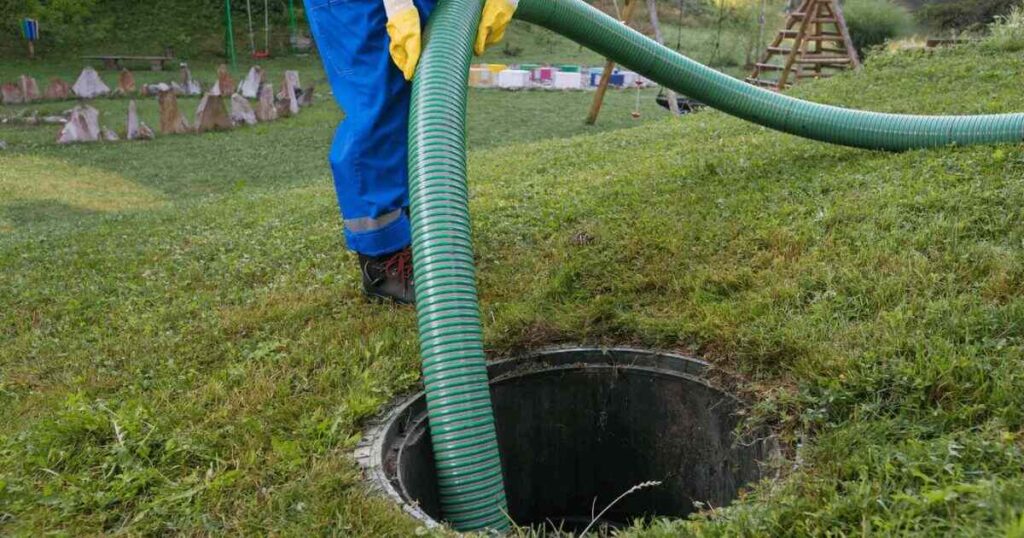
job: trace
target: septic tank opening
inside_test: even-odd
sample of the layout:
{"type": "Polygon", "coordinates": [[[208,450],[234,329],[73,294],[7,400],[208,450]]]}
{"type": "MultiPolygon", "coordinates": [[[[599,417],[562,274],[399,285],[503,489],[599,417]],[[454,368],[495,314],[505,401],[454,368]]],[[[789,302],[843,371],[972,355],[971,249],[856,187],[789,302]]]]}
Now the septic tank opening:
{"type": "MultiPolygon", "coordinates": [[[[634,486],[653,481],[661,483],[630,494],[607,511],[600,522],[605,527],[626,526],[636,519],[662,516],[683,517],[703,506],[720,508],[735,498],[742,486],[760,478],[770,449],[769,441],[738,442],[735,435],[741,401],[712,387],[703,377],[707,364],[684,356],[623,349],[577,349],[550,351],[490,364],[489,370],[510,515],[517,525],[579,532],[612,501],[634,486]]],[[[432,447],[430,443],[423,393],[402,401],[371,431],[356,454],[373,481],[407,511],[430,526],[441,520],[432,447]]]]}

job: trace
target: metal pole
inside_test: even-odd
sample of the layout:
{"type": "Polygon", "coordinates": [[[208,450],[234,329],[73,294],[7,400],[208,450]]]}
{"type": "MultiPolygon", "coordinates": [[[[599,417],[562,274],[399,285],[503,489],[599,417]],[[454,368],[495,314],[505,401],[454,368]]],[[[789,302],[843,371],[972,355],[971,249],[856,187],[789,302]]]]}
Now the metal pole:
{"type": "Polygon", "coordinates": [[[296,47],[298,31],[297,30],[297,24],[294,6],[294,0],[289,0],[288,5],[289,15],[290,43],[294,53],[296,47]]]}
{"type": "Polygon", "coordinates": [[[226,53],[230,61],[232,68],[237,68],[237,60],[234,41],[233,23],[231,5],[231,0],[225,0],[226,30],[225,40],[226,42],[226,53]]]}

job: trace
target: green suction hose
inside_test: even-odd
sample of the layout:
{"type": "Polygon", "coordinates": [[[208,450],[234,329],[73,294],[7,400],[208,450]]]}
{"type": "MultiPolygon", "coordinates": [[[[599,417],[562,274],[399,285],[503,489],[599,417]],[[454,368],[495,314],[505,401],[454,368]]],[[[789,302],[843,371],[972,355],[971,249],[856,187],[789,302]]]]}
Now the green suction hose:
{"type": "Polygon", "coordinates": [[[410,191],[415,285],[424,381],[432,443],[434,449],[442,511],[447,521],[460,531],[507,528],[508,520],[501,463],[498,449],[483,344],[482,324],[479,313],[469,215],[465,139],[466,94],[472,43],[477,31],[481,9],[481,0],[441,0],[432,14],[424,39],[426,45],[413,86],[409,140],[410,191]]]}
{"type": "MultiPolygon", "coordinates": [[[[482,0],[440,0],[425,34],[425,49],[413,88],[410,116],[410,191],[417,308],[429,420],[443,515],[459,531],[508,528],[506,501],[483,348],[469,216],[464,123],[471,47],[479,21],[482,0]]],[[[969,116],[919,116],[872,113],[810,103],[757,88],[706,67],[660,45],[579,0],[520,0],[516,17],[547,27],[668,87],[702,101],[725,112],[774,129],[825,142],[871,149],[902,150],[948,145],[1024,141],[1024,114],[969,116]]]]}
{"type": "Polygon", "coordinates": [[[1024,114],[961,116],[921,116],[867,112],[811,103],[755,87],[700,64],[653,41],[580,0],[521,0],[515,17],[547,28],[597,52],[667,87],[701,101],[728,114],[777,130],[820,141],[853,147],[898,151],[955,144],[963,145],[1024,141],[1024,114]]]}

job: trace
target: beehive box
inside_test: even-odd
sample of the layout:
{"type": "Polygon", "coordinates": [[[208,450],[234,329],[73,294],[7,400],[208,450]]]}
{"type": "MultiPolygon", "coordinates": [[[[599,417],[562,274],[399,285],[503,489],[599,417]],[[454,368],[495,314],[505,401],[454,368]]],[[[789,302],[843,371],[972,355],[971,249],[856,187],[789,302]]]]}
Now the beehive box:
{"type": "Polygon", "coordinates": [[[498,87],[505,89],[522,89],[528,86],[530,79],[530,71],[522,70],[507,69],[498,73],[498,87]]]}

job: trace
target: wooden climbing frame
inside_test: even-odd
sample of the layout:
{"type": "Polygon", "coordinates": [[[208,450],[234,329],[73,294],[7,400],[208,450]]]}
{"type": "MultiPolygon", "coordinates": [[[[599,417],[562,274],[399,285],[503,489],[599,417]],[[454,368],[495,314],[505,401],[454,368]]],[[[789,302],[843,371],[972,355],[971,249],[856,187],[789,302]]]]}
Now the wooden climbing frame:
{"type": "Polygon", "coordinates": [[[860,57],[853,45],[839,0],[802,0],[800,6],[788,15],[785,26],[766,49],[762,59],[756,64],[753,72],[746,80],[751,84],[778,91],[783,90],[803,79],[815,79],[829,77],[842,70],[861,68],[860,57]]]}

